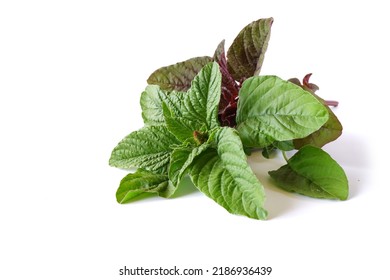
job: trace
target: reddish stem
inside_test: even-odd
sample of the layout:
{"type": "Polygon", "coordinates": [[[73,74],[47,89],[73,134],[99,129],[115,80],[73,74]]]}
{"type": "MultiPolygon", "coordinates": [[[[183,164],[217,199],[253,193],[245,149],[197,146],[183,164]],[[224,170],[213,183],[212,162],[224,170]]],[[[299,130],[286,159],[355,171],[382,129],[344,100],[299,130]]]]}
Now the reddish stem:
{"type": "Polygon", "coordinates": [[[338,101],[330,100],[325,100],[325,104],[328,106],[337,107],[339,103],[338,101]]]}

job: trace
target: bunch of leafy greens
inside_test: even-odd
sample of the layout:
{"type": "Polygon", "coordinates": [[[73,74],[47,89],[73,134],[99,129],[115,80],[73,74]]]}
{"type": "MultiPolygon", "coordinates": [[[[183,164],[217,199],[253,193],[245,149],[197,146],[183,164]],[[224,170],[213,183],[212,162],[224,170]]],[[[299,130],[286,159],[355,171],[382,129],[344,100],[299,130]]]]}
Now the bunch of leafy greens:
{"type": "Polygon", "coordinates": [[[121,168],[138,168],[135,173],[131,173],[123,178],[116,194],[118,203],[126,203],[142,193],[156,193],[163,197],[172,197],[184,176],[189,175],[193,183],[198,189],[230,212],[256,219],[266,219],[268,213],[264,208],[265,193],[263,187],[247,163],[246,154],[254,149],[262,149],[264,156],[268,158],[275,149],[286,151],[295,149],[299,150],[279,170],[268,172],[280,188],[312,197],[345,200],[348,195],[348,182],[343,168],[320,147],[341,136],[342,126],[326,102],[316,95],[317,86],[309,82],[310,74],[303,79],[303,85],[297,78],[286,81],[276,76],[258,76],[260,71],[269,39],[273,18],[256,20],[247,26],[238,34],[225,56],[224,41],[219,44],[213,57],[197,57],[156,70],[148,79],[149,84],[141,96],[141,104],[144,127],[126,136],[113,150],[109,164],[121,168]]]}

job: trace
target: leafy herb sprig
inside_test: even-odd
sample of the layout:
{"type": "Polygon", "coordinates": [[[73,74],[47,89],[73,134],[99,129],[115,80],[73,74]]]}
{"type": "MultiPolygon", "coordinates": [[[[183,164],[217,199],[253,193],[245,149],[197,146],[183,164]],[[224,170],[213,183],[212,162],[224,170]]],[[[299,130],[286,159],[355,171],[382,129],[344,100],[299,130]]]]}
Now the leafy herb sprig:
{"type": "Polygon", "coordinates": [[[118,203],[128,202],[142,193],[156,193],[165,198],[174,194],[184,176],[188,175],[198,189],[230,212],[256,219],[266,219],[268,213],[264,208],[265,193],[263,187],[247,163],[246,154],[255,149],[261,149],[267,159],[276,148],[282,151],[299,150],[280,169],[268,172],[278,187],[290,192],[295,192],[311,197],[346,200],[348,196],[348,181],[342,167],[320,148],[341,136],[342,126],[328,105],[338,105],[325,101],[316,95],[317,86],[309,82],[310,74],[304,77],[302,85],[298,79],[284,80],[276,76],[259,76],[270,36],[273,18],[254,21],[242,29],[225,55],[224,40],[219,44],[213,57],[197,57],[156,70],[147,80],[149,84],[141,95],[141,104],[144,127],[128,135],[114,148],[109,162],[111,166],[122,168],[138,168],[136,172],[128,174],[122,180],[116,194],[118,203]]]}

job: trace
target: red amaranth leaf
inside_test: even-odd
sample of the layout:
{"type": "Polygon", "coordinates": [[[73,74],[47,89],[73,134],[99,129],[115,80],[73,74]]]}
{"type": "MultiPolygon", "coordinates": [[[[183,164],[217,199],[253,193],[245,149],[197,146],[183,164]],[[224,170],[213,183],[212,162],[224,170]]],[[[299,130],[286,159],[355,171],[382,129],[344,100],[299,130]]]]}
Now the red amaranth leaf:
{"type": "Polygon", "coordinates": [[[271,28],[273,22],[273,18],[268,18],[264,19],[260,19],[249,24],[242,29],[234,40],[227,52],[228,68],[235,80],[242,82],[246,79],[259,74],[261,69],[264,58],[264,56],[268,46],[268,42],[270,38],[271,28]]]}
{"type": "MultiPolygon", "coordinates": [[[[310,78],[312,75],[312,73],[308,73],[310,74],[305,75],[302,81],[302,85],[298,78],[295,78],[289,79],[289,81],[299,86],[313,94],[318,90],[319,90],[319,87],[315,84],[309,82],[310,78]]],[[[330,100],[321,100],[328,106],[336,107],[340,104],[339,103],[338,101],[330,100]]]]}
{"type": "Polygon", "coordinates": [[[208,56],[204,56],[202,57],[196,57],[171,65],[159,68],[152,73],[147,80],[148,84],[158,85],[161,89],[171,91],[173,90],[178,91],[186,91],[190,88],[192,80],[205,65],[214,60],[208,56]]]}
{"type": "Polygon", "coordinates": [[[319,91],[319,87],[315,84],[309,82],[310,78],[312,75],[312,73],[310,73],[306,75],[305,76],[303,79],[303,87],[304,89],[309,91],[313,93],[315,93],[318,89],[319,91]]]}
{"type": "Polygon", "coordinates": [[[224,44],[224,39],[218,46],[216,50],[214,55],[214,59],[219,65],[222,76],[221,97],[219,107],[219,120],[222,126],[228,126],[233,127],[236,125],[236,121],[235,121],[237,105],[238,95],[240,87],[238,83],[234,79],[228,70],[227,62],[225,53],[224,44]]]}

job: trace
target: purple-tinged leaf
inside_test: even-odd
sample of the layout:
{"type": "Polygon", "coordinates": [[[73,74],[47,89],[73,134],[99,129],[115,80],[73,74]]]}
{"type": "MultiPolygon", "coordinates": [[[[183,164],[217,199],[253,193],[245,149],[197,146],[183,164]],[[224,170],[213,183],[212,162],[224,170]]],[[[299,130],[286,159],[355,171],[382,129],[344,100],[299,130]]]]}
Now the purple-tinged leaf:
{"type": "Polygon", "coordinates": [[[182,62],[160,68],[153,72],[147,80],[148,84],[159,85],[161,89],[166,90],[187,91],[191,86],[191,82],[202,68],[208,63],[213,61],[212,57],[206,56],[201,57],[195,57],[182,62]]]}
{"type": "Polygon", "coordinates": [[[233,42],[227,53],[228,67],[229,72],[231,73],[235,80],[241,83],[248,78],[259,74],[261,69],[270,36],[271,27],[273,22],[273,18],[268,18],[266,19],[260,19],[251,23],[241,30],[240,32],[233,42]]]}
{"type": "Polygon", "coordinates": [[[306,75],[305,76],[303,79],[303,85],[304,89],[305,89],[313,93],[315,93],[318,89],[319,91],[319,87],[315,84],[309,82],[310,78],[312,75],[312,73],[310,73],[306,75]]]}
{"type": "MultiPolygon", "coordinates": [[[[214,53],[213,59],[215,59],[213,60],[219,64],[220,60],[222,56],[225,57],[225,49],[224,44],[225,46],[225,40],[222,40],[218,45],[214,53]]],[[[225,62],[226,64],[226,60],[225,58],[225,62]]]]}
{"type": "MultiPolygon", "coordinates": [[[[296,78],[289,79],[289,81],[295,84],[312,93],[315,93],[319,88],[316,84],[310,83],[309,80],[312,74],[313,73],[308,73],[303,79],[303,83],[301,84],[300,80],[296,78]]],[[[339,103],[338,101],[330,100],[323,100],[327,106],[337,107],[339,103]]]]}
{"type": "Polygon", "coordinates": [[[238,94],[240,87],[229,72],[228,69],[224,46],[224,39],[218,46],[216,50],[214,55],[214,59],[219,65],[222,76],[222,80],[221,97],[219,106],[219,110],[218,117],[219,115],[219,120],[222,126],[227,126],[234,127],[236,124],[235,118],[236,116],[236,110],[237,106],[238,94]]]}

